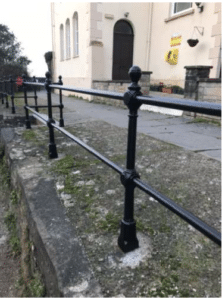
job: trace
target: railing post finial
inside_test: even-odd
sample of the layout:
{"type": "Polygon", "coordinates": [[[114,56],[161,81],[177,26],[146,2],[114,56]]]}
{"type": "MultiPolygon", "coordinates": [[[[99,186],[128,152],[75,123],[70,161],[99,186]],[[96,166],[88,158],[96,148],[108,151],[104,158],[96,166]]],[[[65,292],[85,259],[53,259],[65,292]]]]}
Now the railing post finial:
{"type": "Polygon", "coordinates": [[[141,88],[138,84],[139,79],[140,79],[142,74],[141,69],[137,66],[132,66],[129,71],[129,73],[128,73],[132,81],[128,88],[128,90],[124,95],[124,101],[125,105],[127,105],[131,112],[132,111],[137,111],[141,105],[138,100],[137,102],[136,96],[138,96],[142,95],[141,90],[140,92],[141,88]]]}
{"type": "Polygon", "coordinates": [[[59,84],[62,85],[63,85],[62,76],[60,74],[59,79],[59,84]]]}

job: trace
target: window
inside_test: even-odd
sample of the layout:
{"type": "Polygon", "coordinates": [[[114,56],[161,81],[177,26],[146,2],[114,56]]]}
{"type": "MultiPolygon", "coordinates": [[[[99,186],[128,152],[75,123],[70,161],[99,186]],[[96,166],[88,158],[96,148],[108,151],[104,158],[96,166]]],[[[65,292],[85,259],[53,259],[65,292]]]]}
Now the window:
{"type": "Polygon", "coordinates": [[[78,56],[79,54],[79,39],[78,22],[78,14],[76,11],[73,16],[73,44],[74,56],[78,56]]]}
{"type": "Polygon", "coordinates": [[[64,59],[64,28],[62,23],[60,26],[60,60],[63,61],[64,59]]]}
{"type": "Polygon", "coordinates": [[[192,7],[192,3],[186,2],[175,2],[173,3],[172,4],[172,15],[186,10],[192,7]]]}
{"type": "Polygon", "coordinates": [[[71,20],[67,19],[66,24],[66,59],[70,59],[71,57],[70,41],[70,21],[71,20]]]}

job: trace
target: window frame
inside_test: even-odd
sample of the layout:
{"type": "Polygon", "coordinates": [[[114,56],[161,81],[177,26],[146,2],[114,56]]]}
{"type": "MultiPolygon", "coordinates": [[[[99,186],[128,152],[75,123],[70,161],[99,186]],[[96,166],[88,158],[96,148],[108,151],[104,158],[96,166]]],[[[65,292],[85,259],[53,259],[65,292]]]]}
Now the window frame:
{"type": "Polygon", "coordinates": [[[65,57],[64,40],[64,25],[62,24],[60,24],[60,61],[64,61],[65,57]]]}
{"type": "Polygon", "coordinates": [[[78,57],[79,55],[79,22],[78,13],[76,10],[73,15],[73,57],[78,57]]]}
{"type": "Polygon", "coordinates": [[[71,57],[71,49],[70,34],[70,21],[68,17],[65,24],[65,28],[66,44],[66,59],[70,59],[71,57]]]}
{"type": "Polygon", "coordinates": [[[175,12],[174,11],[176,3],[182,3],[180,2],[172,2],[171,5],[171,14],[169,15],[174,16],[175,16],[179,14],[183,13],[190,10],[191,8],[192,10],[192,4],[194,3],[190,2],[186,2],[191,4],[191,5],[189,8],[182,10],[178,12],[173,13],[175,12]]]}

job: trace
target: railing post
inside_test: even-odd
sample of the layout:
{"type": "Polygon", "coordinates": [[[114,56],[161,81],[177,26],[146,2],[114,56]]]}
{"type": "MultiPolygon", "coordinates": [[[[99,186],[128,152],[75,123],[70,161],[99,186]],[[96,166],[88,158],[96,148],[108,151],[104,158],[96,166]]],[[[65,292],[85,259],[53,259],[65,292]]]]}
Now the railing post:
{"type": "Polygon", "coordinates": [[[52,117],[52,111],[51,94],[51,88],[48,86],[51,84],[50,75],[51,77],[50,72],[46,72],[46,76],[45,87],[47,92],[48,110],[48,120],[47,124],[49,128],[49,139],[50,137],[49,146],[49,158],[58,158],[56,146],[54,139],[54,129],[52,125],[50,124],[55,123],[55,122],[52,117]]]}
{"type": "Polygon", "coordinates": [[[128,91],[124,95],[124,102],[129,109],[128,137],[126,165],[126,169],[121,176],[121,181],[125,188],[124,218],[121,223],[120,235],[118,239],[118,244],[123,252],[128,252],[133,250],[139,247],[139,243],[136,234],[136,223],[133,217],[134,213],[134,192],[135,186],[133,182],[133,178],[139,178],[139,174],[136,172],[135,167],[136,140],[137,124],[137,111],[141,104],[136,100],[136,96],[143,94],[140,91],[141,87],[137,84],[140,78],[142,73],[140,67],[134,66],[129,70],[129,74],[132,82],[128,88],[128,91]]]}
{"type": "Polygon", "coordinates": [[[1,83],[1,94],[2,100],[2,104],[4,104],[4,96],[3,89],[4,91],[3,86],[3,79],[0,80],[2,80],[1,83]]]}
{"type": "Polygon", "coordinates": [[[7,81],[5,80],[4,82],[5,86],[5,90],[6,104],[6,108],[9,108],[8,98],[7,89],[7,81]]]}
{"type": "Polygon", "coordinates": [[[26,125],[26,129],[31,129],[31,125],[29,117],[29,111],[26,106],[28,106],[27,90],[27,88],[25,84],[26,80],[26,76],[24,75],[22,75],[23,81],[23,88],[24,96],[25,106],[24,106],[26,117],[25,123],[26,125]]]}
{"type": "Polygon", "coordinates": [[[10,83],[11,87],[10,85],[11,89],[11,95],[12,109],[12,114],[15,114],[14,97],[14,92],[13,83],[14,83],[11,75],[10,78],[10,83]]]}
{"type": "MultiPolygon", "coordinates": [[[[60,110],[60,118],[59,125],[60,127],[64,127],[64,124],[63,111],[64,106],[62,102],[62,91],[60,88],[59,92],[60,98],[60,108],[59,106],[60,110]]],[[[62,78],[61,74],[59,77],[59,81],[58,83],[59,85],[63,85],[62,78]]]]}
{"type": "MultiPolygon", "coordinates": [[[[34,92],[35,106],[35,111],[38,112],[38,106],[37,108],[38,105],[37,100],[38,96],[37,98],[36,86],[34,86],[34,92]]],[[[33,76],[33,82],[36,82],[36,78],[37,77],[33,76]]]]}

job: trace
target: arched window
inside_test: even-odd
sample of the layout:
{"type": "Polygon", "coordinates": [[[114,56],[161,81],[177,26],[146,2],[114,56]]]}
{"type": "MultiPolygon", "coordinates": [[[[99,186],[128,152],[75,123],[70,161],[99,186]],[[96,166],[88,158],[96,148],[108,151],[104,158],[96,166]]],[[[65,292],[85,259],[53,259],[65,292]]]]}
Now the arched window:
{"type": "Polygon", "coordinates": [[[70,21],[68,18],[66,21],[66,59],[67,59],[71,58],[70,39],[70,21]]]}
{"type": "Polygon", "coordinates": [[[79,54],[79,39],[78,22],[78,14],[76,11],[73,16],[73,44],[74,56],[78,56],[79,54]]]}
{"type": "Polygon", "coordinates": [[[64,59],[64,28],[62,23],[60,26],[60,60],[63,61],[64,59]]]}

